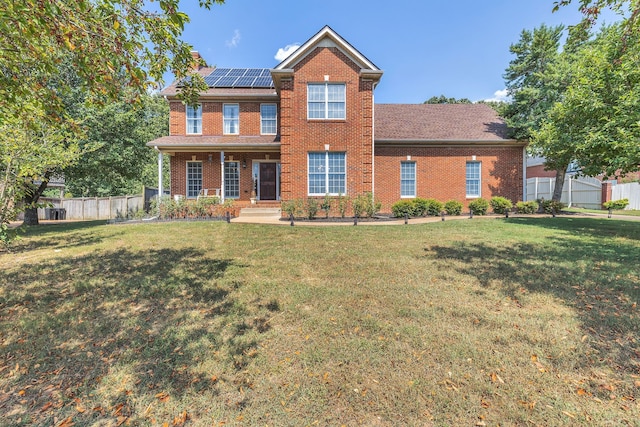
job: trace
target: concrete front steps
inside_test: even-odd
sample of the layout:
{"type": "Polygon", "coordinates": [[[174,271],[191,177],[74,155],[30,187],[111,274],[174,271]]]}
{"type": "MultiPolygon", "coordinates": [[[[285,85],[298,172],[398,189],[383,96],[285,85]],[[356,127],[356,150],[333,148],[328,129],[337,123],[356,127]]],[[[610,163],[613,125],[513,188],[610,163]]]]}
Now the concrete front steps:
{"type": "Polygon", "coordinates": [[[277,207],[246,207],[241,209],[238,217],[231,220],[234,222],[261,223],[279,223],[282,213],[281,208],[277,207]]]}

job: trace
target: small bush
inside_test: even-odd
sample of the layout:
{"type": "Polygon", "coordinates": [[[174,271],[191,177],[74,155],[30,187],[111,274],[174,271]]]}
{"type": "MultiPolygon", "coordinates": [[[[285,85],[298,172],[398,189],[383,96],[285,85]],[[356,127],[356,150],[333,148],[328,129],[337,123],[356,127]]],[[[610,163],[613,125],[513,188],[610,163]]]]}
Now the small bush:
{"type": "Polygon", "coordinates": [[[361,217],[366,208],[367,201],[364,195],[359,195],[352,200],[352,205],[353,215],[357,217],[361,217]]]}
{"type": "Polygon", "coordinates": [[[449,215],[461,215],[463,207],[462,203],[456,200],[449,200],[444,204],[444,208],[445,212],[449,215]]]}
{"type": "Polygon", "coordinates": [[[406,215],[411,216],[415,216],[414,210],[415,206],[412,200],[404,199],[406,200],[401,200],[393,204],[391,208],[394,217],[404,217],[406,213],[406,215]]]}
{"type": "Polygon", "coordinates": [[[427,199],[428,205],[427,211],[427,215],[434,216],[439,216],[441,213],[443,209],[443,203],[435,199],[431,198],[427,199]]]}
{"type": "Polygon", "coordinates": [[[489,207],[489,203],[486,199],[480,198],[476,199],[475,199],[469,203],[469,208],[471,212],[475,215],[486,215],[487,212],[489,207]]]}
{"type": "Polygon", "coordinates": [[[306,210],[307,218],[311,220],[315,218],[319,209],[319,204],[317,200],[312,198],[310,198],[306,200],[306,204],[305,208],[306,210]]]}
{"type": "Polygon", "coordinates": [[[490,199],[490,204],[494,213],[499,214],[504,214],[513,207],[512,202],[508,199],[504,197],[499,196],[495,196],[490,199]]]}
{"type": "Polygon", "coordinates": [[[423,216],[427,215],[429,207],[429,202],[427,199],[421,198],[416,198],[410,201],[413,206],[413,208],[412,213],[408,214],[411,216],[423,216]]]}
{"type": "Polygon", "coordinates": [[[338,210],[341,218],[344,218],[345,216],[346,211],[348,207],[349,201],[348,197],[344,196],[342,194],[338,196],[337,201],[338,210]]]}
{"type": "Polygon", "coordinates": [[[329,213],[331,209],[332,204],[332,200],[329,194],[325,194],[324,198],[320,207],[324,212],[325,210],[325,218],[329,218],[329,213]]]}
{"type": "Polygon", "coordinates": [[[284,201],[281,205],[282,211],[286,213],[289,218],[292,214],[294,218],[299,216],[302,211],[303,202],[299,199],[291,199],[293,200],[284,201]]]}
{"type": "Polygon", "coordinates": [[[612,201],[604,202],[603,207],[606,209],[618,210],[622,210],[626,208],[626,207],[629,203],[629,201],[627,198],[623,199],[612,201]]]}
{"type": "Polygon", "coordinates": [[[548,200],[541,200],[539,203],[545,213],[550,214],[551,214],[555,211],[557,213],[561,211],[565,207],[564,203],[558,201],[550,200],[552,199],[548,200]]]}
{"type": "Polygon", "coordinates": [[[516,209],[518,213],[523,214],[532,214],[536,213],[539,207],[538,203],[535,201],[521,201],[516,203],[516,209]]]}
{"type": "Polygon", "coordinates": [[[371,218],[378,214],[383,204],[370,192],[366,192],[364,196],[366,198],[365,209],[367,216],[371,218]]]}

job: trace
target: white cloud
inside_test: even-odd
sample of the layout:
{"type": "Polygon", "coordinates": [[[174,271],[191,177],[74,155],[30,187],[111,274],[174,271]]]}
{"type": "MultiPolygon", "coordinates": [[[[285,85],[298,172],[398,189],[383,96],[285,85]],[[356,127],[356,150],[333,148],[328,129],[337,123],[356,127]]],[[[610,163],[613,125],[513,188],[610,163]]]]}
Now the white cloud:
{"type": "Polygon", "coordinates": [[[234,29],[234,34],[232,39],[225,42],[226,46],[230,48],[234,48],[237,47],[240,42],[241,38],[241,36],[240,32],[237,28],[235,31],[234,29]]]}
{"type": "Polygon", "coordinates": [[[495,91],[493,97],[488,99],[485,99],[486,102],[507,102],[510,100],[507,89],[506,88],[502,90],[495,91]]]}
{"type": "Polygon", "coordinates": [[[283,48],[278,49],[278,50],[275,56],[275,59],[279,61],[283,61],[285,59],[289,56],[300,47],[300,44],[296,43],[294,44],[288,45],[283,48]]]}

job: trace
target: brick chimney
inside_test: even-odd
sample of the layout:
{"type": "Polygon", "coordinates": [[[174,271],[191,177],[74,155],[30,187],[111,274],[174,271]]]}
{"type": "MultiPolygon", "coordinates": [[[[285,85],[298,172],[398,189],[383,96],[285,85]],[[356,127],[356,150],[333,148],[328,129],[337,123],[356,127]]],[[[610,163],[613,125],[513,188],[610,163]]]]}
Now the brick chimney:
{"type": "Polygon", "coordinates": [[[206,64],[199,52],[194,50],[195,51],[191,51],[192,58],[197,61],[201,61],[204,63],[200,65],[198,65],[193,69],[193,71],[197,71],[206,66],[206,64]]]}

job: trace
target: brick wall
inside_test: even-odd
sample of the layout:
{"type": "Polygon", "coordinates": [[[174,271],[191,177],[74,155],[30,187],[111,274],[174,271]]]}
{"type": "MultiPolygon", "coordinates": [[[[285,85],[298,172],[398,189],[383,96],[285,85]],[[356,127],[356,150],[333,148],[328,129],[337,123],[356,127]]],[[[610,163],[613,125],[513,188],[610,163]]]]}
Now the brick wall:
{"type": "Polygon", "coordinates": [[[280,104],[281,114],[281,142],[282,164],[281,185],[282,199],[287,200],[307,197],[307,153],[312,152],[324,152],[326,143],[330,146],[329,151],[346,152],[347,164],[347,194],[354,196],[371,190],[372,172],[372,82],[361,81],[359,74],[360,68],[336,48],[318,47],[296,66],[293,80],[282,82],[280,104]],[[346,118],[342,120],[307,120],[307,83],[321,83],[326,82],[333,83],[346,83],[346,118]]]}
{"type": "MultiPolygon", "coordinates": [[[[171,157],[170,163],[171,171],[171,195],[186,195],[186,163],[195,157],[195,161],[201,161],[203,165],[203,188],[213,189],[217,188],[221,188],[221,173],[220,152],[206,153],[177,153],[171,157]],[[210,153],[212,156],[212,160],[209,164],[208,157],[210,153]]],[[[241,166],[240,173],[240,200],[249,200],[251,195],[251,189],[253,184],[252,173],[253,160],[279,160],[281,155],[277,152],[269,153],[255,153],[225,152],[225,161],[239,161],[241,166]],[[246,168],[242,167],[243,160],[246,164],[246,168]]]]}
{"type": "Polygon", "coordinates": [[[375,195],[383,204],[382,212],[390,212],[392,204],[400,200],[400,163],[407,160],[408,155],[416,164],[416,192],[418,197],[434,198],[443,202],[454,199],[463,203],[466,208],[471,199],[466,199],[466,162],[473,160],[472,156],[476,156],[475,161],[481,162],[481,197],[488,199],[494,196],[505,196],[514,202],[522,200],[523,185],[522,180],[522,161],[523,151],[521,147],[427,147],[421,148],[399,147],[377,147],[375,153],[375,195]]]}
{"type": "MultiPolygon", "coordinates": [[[[239,134],[245,136],[256,136],[261,134],[260,106],[261,102],[254,101],[252,102],[229,102],[229,104],[239,104],[239,134]]],[[[226,102],[218,102],[202,101],[202,135],[223,135],[223,106],[226,102]]],[[[186,135],[186,108],[180,101],[172,101],[170,104],[170,135],[186,135]]]]}

